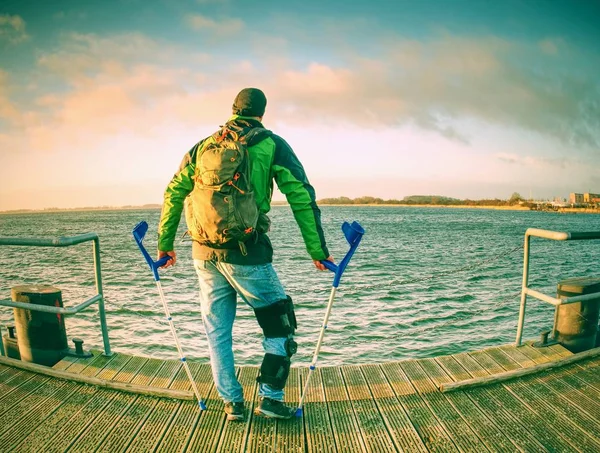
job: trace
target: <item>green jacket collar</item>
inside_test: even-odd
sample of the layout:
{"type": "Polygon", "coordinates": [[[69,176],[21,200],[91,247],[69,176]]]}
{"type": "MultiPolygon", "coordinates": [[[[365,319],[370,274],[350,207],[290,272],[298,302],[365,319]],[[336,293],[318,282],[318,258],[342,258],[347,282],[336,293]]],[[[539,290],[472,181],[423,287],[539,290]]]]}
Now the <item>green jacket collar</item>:
{"type": "Polygon", "coordinates": [[[263,127],[262,123],[255,117],[251,117],[238,115],[235,115],[235,114],[231,116],[227,122],[229,122],[239,120],[252,121],[250,122],[256,123],[260,126],[263,127]]]}

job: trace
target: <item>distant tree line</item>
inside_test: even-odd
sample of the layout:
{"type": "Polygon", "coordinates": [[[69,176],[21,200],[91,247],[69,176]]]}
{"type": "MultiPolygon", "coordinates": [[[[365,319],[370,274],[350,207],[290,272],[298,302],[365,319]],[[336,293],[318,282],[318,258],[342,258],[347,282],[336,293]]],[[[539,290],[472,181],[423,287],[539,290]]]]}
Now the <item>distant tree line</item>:
{"type": "Polygon", "coordinates": [[[368,204],[373,205],[432,205],[449,206],[453,205],[472,206],[509,206],[523,204],[527,205],[518,193],[514,193],[509,199],[505,200],[496,198],[492,199],[471,200],[467,199],[463,200],[449,197],[434,195],[413,195],[405,197],[401,200],[395,199],[385,199],[369,196],[364,196],[352,199],[348,197],[326,198],[319,200],[319,204],[330,205],[364,205],[368,204]]]}

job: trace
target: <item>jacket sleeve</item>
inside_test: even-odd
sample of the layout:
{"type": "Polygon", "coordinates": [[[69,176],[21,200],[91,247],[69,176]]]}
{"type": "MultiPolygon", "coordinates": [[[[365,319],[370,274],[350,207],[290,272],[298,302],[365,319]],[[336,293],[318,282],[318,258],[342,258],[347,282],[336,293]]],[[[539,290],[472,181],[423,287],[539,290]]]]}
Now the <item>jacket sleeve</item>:
{"type": "Polygon", "coordinates": [[[164,198],[158,230],[158,250],[163,251],[172,251],[174,248],[174,244],[184,204],[185,199],[192,190],[194,186],[195,158],[198,148],[202,143],[201,141],[191,149],[184,157],[177,172],[173,177],[167,187],[164,194],[164,198]]]}
{"type": "Polygon", "coordinates": [[[273,134],[272,138],[276,145],[273,163],[273,175],[279,189],[286,197],[290,205],[306,246],[307,251],[313,260],[324,260],[329,256],[321,224],[321,212],[317,205],[315,192],[308,180],[303,167],[290,146],[280,137],[273,134]]]}

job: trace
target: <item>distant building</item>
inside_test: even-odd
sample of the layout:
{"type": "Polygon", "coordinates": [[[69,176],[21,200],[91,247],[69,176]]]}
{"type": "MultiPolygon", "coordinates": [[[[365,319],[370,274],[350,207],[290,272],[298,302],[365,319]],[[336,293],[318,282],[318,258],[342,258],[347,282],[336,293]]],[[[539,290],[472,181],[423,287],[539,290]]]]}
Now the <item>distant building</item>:
{"type": "Polygon", "coordinates": [[[574,193],[570,193],[569,200],[570,203],[573,204],[580,204],[584,203],[584,194],[574,193]]]}
{"type": "Polygon", "coordinates": [[[583,196],[583,202],[586,203],[596,203],[600,202],[600,194],[588,193],[584,193],[583,196]]]}

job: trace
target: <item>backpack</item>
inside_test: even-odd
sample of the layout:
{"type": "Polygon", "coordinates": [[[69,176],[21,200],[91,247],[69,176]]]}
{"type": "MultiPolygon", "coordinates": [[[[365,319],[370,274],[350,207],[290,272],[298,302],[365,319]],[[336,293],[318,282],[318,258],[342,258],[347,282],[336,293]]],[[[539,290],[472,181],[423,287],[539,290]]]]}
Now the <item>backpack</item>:
{"type": "Polygon", "coordinates": [[[239,247],[243,255],[247,254],[244,242],[256,234],[258,221],[260,216],[250,178],[251,172],[251,162],[249,157],[248,148],[270,135],[270,131],[262,128],[238,128],[233,125],[226,125],[212,136],[202,148],[198,150],[194,180],[194,188],[186,200],[186,218],[190,236],[201,244],[214,248],[232,248],[239,247]]]}

